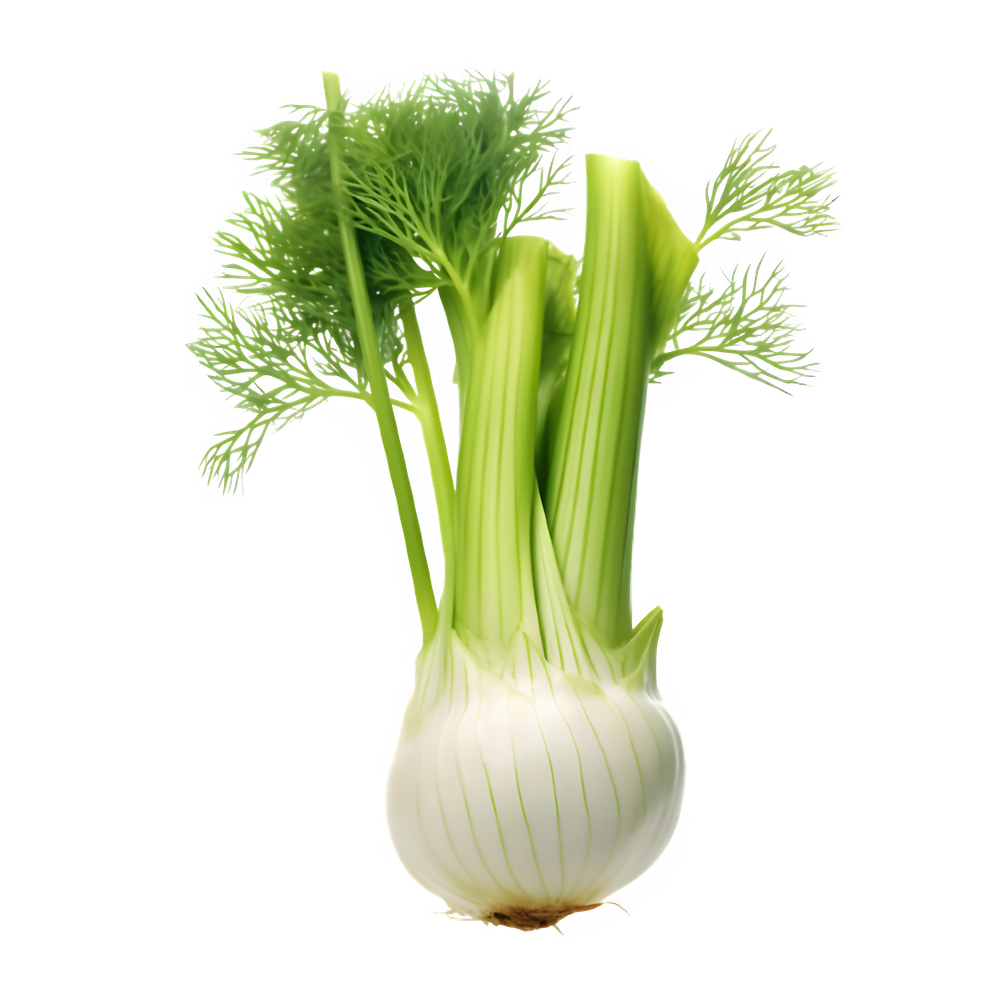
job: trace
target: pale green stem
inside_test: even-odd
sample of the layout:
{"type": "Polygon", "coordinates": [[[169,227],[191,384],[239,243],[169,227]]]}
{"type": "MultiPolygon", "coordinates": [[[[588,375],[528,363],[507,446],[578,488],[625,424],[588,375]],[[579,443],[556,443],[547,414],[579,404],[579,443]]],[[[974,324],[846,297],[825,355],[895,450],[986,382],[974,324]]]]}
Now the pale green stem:
{"type": "Polygon", "coordinates": [[[531,558],[531,514],[536,481],[534,471],[534,447],[548,243],[538,237],[512,237],[505,240],[497,264],[494,301],[478,341],[473,346],[458,462],[455,627],[493,645],[506,646],[520,627],[540,643],[531,558]]]}
{"type": "Polygon", "coordinates": [[[477,339],[476,332],[466,294],[463,298],[453,286],[442,285],[439,290],[438,294],[445,313],[454,346],[456,363],[455,380],[459,390],[459,426],[463,425],[464,413],[464,404],[467,393],[468,372],[470,368],[472,346],[477,339]]]}
{"type": "Polygon", "coordinates": [[[562,405],[559,411],[545,505],[555,553],[570,602],[613,646],[625,640],[631,632],[631,564],[639,451],[652,344],[652,297],[643,190],[644,178],[637,162],[598,156],[587,156],[587,221],[580,297],[562,405]]]}
{"type": "Polygon", "coordinates": [[[455,544],[455,487],[432,380],[414,307],[410,305],[401,310],[408,357],[415,378],[417,395],[415,411],[420,421],[427,453],[438,512],[445,563],[445,579],[449,579],[454,570],[455,544]]]}
{"type": "MultiPolygon", "coordinates": [[[[333,191],[346,264],[348,283],[363,360],[370,387],[371,403],[376,415],[400,517],[421,621],[424,645],[432,638],[437,622],[437,608],[416,508],[375,331],[354,223],[341,187],[341,170],[337,145],[331,129],[328,143],[333,191]]],[[[341,113],[342,96],[338,75],[324,72],[323,77],[328,112],[333,116],[341,113]]]]}

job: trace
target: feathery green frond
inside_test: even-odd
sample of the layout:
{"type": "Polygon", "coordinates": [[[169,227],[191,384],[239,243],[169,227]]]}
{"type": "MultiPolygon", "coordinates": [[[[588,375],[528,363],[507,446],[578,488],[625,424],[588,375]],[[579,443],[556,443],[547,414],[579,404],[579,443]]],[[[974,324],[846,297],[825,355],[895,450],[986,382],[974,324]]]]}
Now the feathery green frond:
{"type": "Polygon", "coordinates": [[[255,417],[237,430],[219,433],[216,441],[205,454],[201,463],[202,470],[209,482],[217,481],[224,492],[234,492],[253,463],[270,423],[261,417],[255,417]]]}
{"type": "Polygon", "coordinates": [[[703,227],[695,242],[698,252],[716,239],[740,240],[743,232],[775,226],[796,235],[826,234],[837,226],[830,211],[834,198],[819,196],[836,182],[832,169],[820,169],[821,164],[782,171],[774,164],[767,161],[777,146],[765,144],[772,132],[768,131],[760,138],[760,132],[753,133],[733,146],[718,177],[705,188],[706,215],[703,227]]]}
{"type": "Polygon", "coordinates": [[[545,109],[539,106],[548,95],[540,83],[517,99],[512,76],[498,78],[473,75],[464,80],[431,76],[394,97],[386,92],[346,113],[342,129],[345,187],[354,200],[358,227],[391,241],[424,263],[439,283],[471,282],[473,268],[496,241],[522,223],[560,215],[546,206],[546,196],[564,180],[567,161],[542,163],[567,136],[566,103],[545,109]]]}
{"type": "Polygon", "coordinates": [[[293,318],[276,303],[266,307],[260,304],[246,309],[233,308],[223,297],[206,294],[198,298],[208,324],[202,328],[205,336],[187,346],[209,371],[209,377],[220,388],[237,399],[237,407],[253,414],[251,420],[239,430],[223,433],[202,459],[202,467],[209,480],[218,480],[224,490],[235,488],[244,473],[248,471],[267,432],[282,427],[330,397],[365,398],[362,386],[341,359],[339,346],[330,330],[314,330],[310,336],[302,337],[293,318]]]}
{"type": "Polygon", "coordinates": [[[755,267],[745,267],[740,275],[737,267],[729,277],[727,285],[719,292],[713,291],[702,276],[696,287],[689,284],[682,304],[679,322],[664,351],[654,359],[651,380],[656,381],[670,372],[663,369],[665,365],[683,355],[698,355],[706,357],[787,394],[784,385],[802,385],[817,365],[807,361],[810,352],[793,349],[793,336],[803,329],[795,322],[790,310],[803,307],[785,302],[786,276],[781,263],[765,276],[762,259],[755,267]]]}
{"type": "MultiPolygon", "coordinates": [[[[237,262],[225,264],[224,275],[233,290],[279,304],[288,321],[303,339],[328,334],[341,364],[354,369],[360,381],[365,381],[362,356],[357,339],[352,305],[347,288],[343,252],[336,223],[329,212],[309,214],[244,193],[246,210],[228,220],[235,231],[218,232],[215,239],[222,253],[237,262]]],[[[405,288],[369,288],[375,326],[383,359],[387,365],[399,359],[404,349],[395,313],[405,288]]]]}
{"type": "Polygon", "coordinates": [[[520,226],[532,222],[568,222],[576,210],[573,206],[551,208],[551,199],[563,194],[562,189],[576,183],[572,178],[572,157],[568,156],[556,163],[556,156],[553,152],[547,164],[542,160],[537,163],[521,178],[500,214],[499,234],[507,237],[520,226]],[[538,186],[531,200],[524,204],[525,189],[531,177],[538,177],[538,186]]]}

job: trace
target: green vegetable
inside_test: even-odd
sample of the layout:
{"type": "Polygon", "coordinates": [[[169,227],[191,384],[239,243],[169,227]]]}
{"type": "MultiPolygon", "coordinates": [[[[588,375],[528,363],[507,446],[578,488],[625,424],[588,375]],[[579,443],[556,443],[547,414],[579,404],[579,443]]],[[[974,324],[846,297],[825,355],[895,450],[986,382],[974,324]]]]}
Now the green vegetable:
{"type": "Polygon", "coordinates": [[[232,489],[253,463],[265,435],[333,396],[361,399],[376,416],[394,488],[423,630],[414,690],[389,778],[388,809],[393,842],[408,871],[461,915],[523,930],[553,925],[567,914],[592,907],[645,870],[664,849],[678,818],[684,775],[681,739],[656,690],[655,657],[663,613],[657,608],[633,625],[630,586],[639,454],[647,389],[682,355],[701,355],[782,391],[813,375],[809,353],[796,349],[783,269],[758,263],[733,271],[720,291],[691,280],[705,246],[771,225],[802,236],[831,231],[830,171],[807,167],[781,172],[769,161],[774,148],[756,133],[734,146],[716,181],[707,187],[705,224],[695,240],[687,239],[636,162],[593,155],[586,157],[587,223],[582,263],[538,237],[513,235],[522,222],[558,217],[549,200],[565,179],[566,104],[548,106],[541,86],[516,97],[512,78],[429,78],[404,92],[348,108],[335,75],[325,74],[327,108],[294,108],[299,117],[260,132],[262,143],[247,154],[269,172],[279,193],[274,203],[245,194],[244,208],[217,237],[231,285],[252,303],[236,308],[221,295],[204,294],[205,335],[190,348],[250,418],[243,427],[221,436],[202,461],[207,476],[232,489]],[[461,429],[454,479],[414,305],[435,292],[444,306],[454,346],[461,429]],[[396,420],[398,410],[414,415],[421,425],[436,498],[445,565],[443,593],[434,595],[396,420]]]}

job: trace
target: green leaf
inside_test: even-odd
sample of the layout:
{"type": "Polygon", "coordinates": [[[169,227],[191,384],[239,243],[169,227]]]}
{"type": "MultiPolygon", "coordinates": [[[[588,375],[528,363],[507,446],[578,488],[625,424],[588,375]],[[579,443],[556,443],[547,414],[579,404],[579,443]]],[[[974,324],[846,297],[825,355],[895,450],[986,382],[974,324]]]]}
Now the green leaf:
{"type": "Polygon", "coordinates": [[[206,292],[200,299],[208,325],[202,327],[205,336],[187,346],[209,370],[211,380],[224,391],[237,398],[237,407],[252,412],[251,420],[239,430],[223,433],[202,459],[202,467],[209,481],[217,480],[224,490],[234,489],[253,462],[267,431],[280,429],[326,399],[339,396],[365,399],[361,384],[340,358],[338,345],[331,331],[313,330],[308,338],[301,335],[292,318],[276,304],[245,309],[233,308],[220,294],[217,298],[206,292]]]}
{"type": "Polygon", "coordinates": [[[788,394],[783,386],[804,384],[803,380],[811,377],[816,365],[807,360],[811,352],[794,350],[793,337],[802,329],[795,321],[790,311],[803,306],[785,303],[786,275],[780,263],[766,275],[762,258],[756,266],[733,271],[723,289],[716,293],[701,277],[696,288],[689,284],[682,304],[678,326],[663,351],[653,361],[652,382],[669,373],[663,366],[684,355],[701,355],[788,394]]]}
{"type": "MultiPolygon", "coordinates": [[[[422,261],[437,282],[470,284],[478,261],[520,223],[559,216],[546,206],[546,196],[563,181],[568,161],[551,161],[545,169],[542,162],[567,136],[566,103],[547,109],[540,106],[548,95],[540,84],[516,98],[513,77],[470,76],[463,80],[431,77],[393,97],[386,92],[346,113],[343,126],[345,186],[355,202],[358,227],[390,241],[422,261]]],[[[483,301],[480,320],[488,309],[488,301],[483,301]]]]}
{"type": "MultiPolygon", "coordinates": [[[[366,381],[347,282],[344,255],[331,193],[327,156],[325,180],[320,178],[309,166],[298,165],[305,177],[294,182],[295,202],[282,198],[278,204],[244,193],[245,209],[228,221],[235,231],[217,233],[216,240],[222,253],[235,260],[223,269],[231,287],[245,295],[258,296],[279,304],[304,337],[318,331],[331,334],[342,363],[354,369],[362,381],[366,381]]],[[[400,303],[409,304],[412,284],[425,273],[393,246],[365,233],[361,246],[379,349],[387,366],[398,362],[405,348],[395,316],[400,303]]],[[[282,187],[288,175],[276,170],[277,186],[282,187]]],[[[307,159],[315,159],[314,150],[300,153],[307,159]]],[[[325,156],[325,140],[319,144],[325,156]]]]}
{"type": "Polygon", "coordinates": [[[554,152],[547,164],[542,159],[521,177],[513,193],[509,196],[500,216],[500,234],[508,237],[520,226],[532,222],[568,222],[576,211],[575,207],[551,208],[551,199],[558,197],[563,193],[562,189],[576,183],[571,177],[572,157],[568,156],[557,163],[554,152]],[[524,200],[527,183],[533,176],[538,178],[537,188],[532,199],[525,204],[524,200]]]}
{"type": "Polygon", "coordinates": [[[753,133],[733,146],[716,180],[705,188],[706,215],[703,227],[695,242],[698,252],[716,239],[740,240],[743,232],[772,227],[776,227],[797,235],[825,234],[838,226],[829,209],[836,199],[820,195],[836,182],[832,169],[820,169],[821,164],[782,171],[768,160],[777,146],[766,144],[771,132],[767,131],[760,139],[760,132],[753,133]]]}

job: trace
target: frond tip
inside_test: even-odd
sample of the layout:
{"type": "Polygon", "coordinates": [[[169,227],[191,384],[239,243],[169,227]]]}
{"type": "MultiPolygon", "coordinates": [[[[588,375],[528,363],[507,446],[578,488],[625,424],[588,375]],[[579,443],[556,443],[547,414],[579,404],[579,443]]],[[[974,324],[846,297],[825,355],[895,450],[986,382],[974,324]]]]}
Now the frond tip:
{"type": "Polygon", "coordinates": [[[209,481],[217,480],[225,492],[234,488],[253,462],[265,435],[300,417],[325,399],[340,396],[367,400],[362,386],[340,362],[331,332],[325,331],[305,339],[276,302],[243,309],[234,308],[220,295],[216,297],[206,292],[199,300],[208,324],[201,328],[205,336],[187,346],[209,371],[209,377],[217,386],[237,399],[237,407],[252,412],[252,418],[239,430],[222,433],[202,459],[202,469],[209,481]]]}
{"type": "Polygon", "coordinates": [[[556,153],[552,153],[550,161],[540,160],[519,178],[513,192],[508,198],[501,214],[497,228],[499,235],[510,236],[518,226],[531,222],[568,222],[576,210],[572,205],[552,209],[551,199],[556,198],[563,193],[562,189],[576,183],[572,178],[572,157],[568,156],[556,163],[556,153]],[[529,202],[524,203],[525,189],[531,177],[538,177],[537,189],[529,202]]]}
{"type": "Polygon", "coordinates": [[[740,240],[743,232],[772,227],[780,228],[795,235],[825,234],[838,226],[831,213],[831,206],[836,199],[821,195],[836,182],[834,172],[820,164],[782,171],[768,160],[777,146],[767,144],[771,131],[764,133],[756,132],[734,144],[717,178],[705,188],[706,215],[703,227],[695,242],[699,251],[716,239],[740,240]]]}
{"type": "Polygon", "coordinates": [[[781,263],[766,275],[763,258],[753,267],[734,269],[721,292],[715,292],[701,277],[697,285],[689,284],[683,299],[678,326],[669,339],[666,350],[653,360],[651,381],[670,373],[663,366],[683,355],[700,355],[788,394],[785,386],[805,384],[804,380],[813,376],[816,364],[807,360],[811,352],[795,350],[792,338],[802,330],[790,310],[803,307],[785,302],[786,274],[781,263]]]}
{"type": "Polygon", "coordinates": [[[267,422],[255,417],[236,431],[224,432],[216,435],[218,439],[203,456],[200,467],[208,482],[217,481],[224,492],[234,492],[253,463],[268,428],[267,422]]]}

